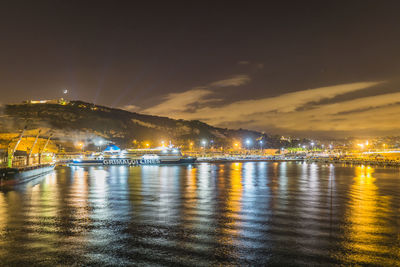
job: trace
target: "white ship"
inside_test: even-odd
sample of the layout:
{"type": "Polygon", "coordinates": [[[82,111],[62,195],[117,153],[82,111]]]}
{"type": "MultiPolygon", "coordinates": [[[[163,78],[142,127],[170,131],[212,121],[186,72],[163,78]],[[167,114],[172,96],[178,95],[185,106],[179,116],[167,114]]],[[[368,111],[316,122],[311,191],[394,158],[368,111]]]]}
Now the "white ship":
{"type": "Polygon", "coordinates": [[[106,149],[103,153],[86,158],[81,158],[73,160],[70,164],[74,166],[93,165],[136,165],[159,164],[175,164],[194,163],[197,159],[193,157],[184,157],[181,152],[179,148],[171,147],[159,147],[161,148],[147,149],[129,149],[125,150],[113,149],[106,149]]]}

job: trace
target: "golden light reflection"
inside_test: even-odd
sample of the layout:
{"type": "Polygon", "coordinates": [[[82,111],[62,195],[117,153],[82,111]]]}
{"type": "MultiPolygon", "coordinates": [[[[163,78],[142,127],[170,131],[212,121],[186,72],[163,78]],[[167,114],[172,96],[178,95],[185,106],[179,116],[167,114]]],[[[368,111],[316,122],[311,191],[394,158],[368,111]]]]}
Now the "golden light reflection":
{"type": "Polygon", "coordinates": [[[187,171],[188,178],[187,179],[187,187],[185,191],[185,198],[190,200],[185,203],[191,208],[195,208],[196,201],[197,195],[197,169],[195,168],[188,168],[187,171]]]}
{"type": "MultiPolygon", "coordinates": [[[[240,220],[239,222],[240,217],[242,193],[243,188],[242,183],[242,171],[243,163],[234,163],[231,168],[230,179],[230,190],[229,190],[226,203],[228,212],[227,217],[229,219],[223,229],[223,234],[233,235],[233,236],[237,234],[239,230],[238,227],[240,224],[240,220]]],[[[232,237],[225,239],[225,243],[232,243],[233,241],[232,237]]]]}
{"type": "Polygon", "coordinates": [[[0,239],[4,234],[5,226],[6,228],[7,218],[6,202],[5,200],[4,193],[0,192],[0,239]]]}
{"type": "Polygon", "coordinates": [[[28,217],[31,218],[35,218],[32,220],[36,220],[38,223],[40,220],[39,216],[41,216],[40,202],[40,193],[41,191],[40,184],[36,184],[38,185],[33,186],[30,191],[30,201],[29,205],[30,207],[27,211],[28,217]]]}
{"type": "MultiPolygon", "coordinates": [[[[185,200],[183,203],[182,218],[185,223],[183,226],[184,228],[191,229],[195,228],[199,221],[195,219],[197,215],[197,197],[198,199],[197,192],[197,168],[187,168],[187,177],[185,189],[183,195],[185,200]]],[[[190,232],[192,231],[187,231],[190,232]]]]}
{"type": "MultiPolygon", "coordinates": [[[[57,216],[57,208],[47,208],[53,206],[54,201],[59,198],[59,188],[56,183],[56,173],[54,172],[47,175],[43,183],[42,184],[38,184],[32,187],[31,192],[32,192],[31,199],[31,205],[33,209],[32,212],[37,215],[41,217],[48,218],[53,218],[57,216]]],[[[49,230],[48,228],[44,230],[49,230]]]]}
{"type": "Polygon", "coordinates": [[[30,230],[25,233],[31,240],[40,240],[42,248],[48,251],[51,251],[56,249],[51,242],[58,237],[57,231],[60,230],[55,225],[56,219],[58,216],[57,212],[59,206],[55,204],[59,198],[59,188],[55,182],[56,178],[55,171],[50,174],[46,175],[42,183],[36,184],[28,189],[26,193],[28,196],[25,200],[24,204],[27,222],[25,227],[30,230]]]}
{"type": "Polygon", "coordinates": [[[357,166],[355,170],[354,182],[351,186],[350,191],[350,198],[349,209],[346,215],[348,221],[350,225],[347,239],[344,244],[344,246],[348,252],[346,255],[341,255],[346,262],[353,263],[363,263],[368,264],[393,266],[399,263],[389,257],[381,257],[378,255],[391,254],[391,247],[380,245],[389,243],[385,240],[391,232],[391,228],[387,224],[388,220],[385,220],[385,216],[387,216],[389,211],[389,204],[390,200],[388,196],[379,196],[378,188],[375,184],[376,179],[373,174],[374,168],[367,166],[357,166]]]}
{"type": "Polygon", "coordinates": [[[71,187],[71,198],[70,200],[71,206],[74,210],[71,216],[76,218],[82,226],[89,226],[90,222],[89,218],[90,218],[89,210],[86,208],[89,206],[88,199],[88,173],[82,168],[79,167],[73,171],[73,183],[71,187]]]}
{"type": "Polygon", "coordinates": [[[143,177],[142,170],[141,168],[129,168],[129,177],[127,181],[129,185],[130,190],[129,191],[129,196],[132,208],[136,214],[139,214],[142,209],[143,193],[143,179],[146,177],[143,177]]]}

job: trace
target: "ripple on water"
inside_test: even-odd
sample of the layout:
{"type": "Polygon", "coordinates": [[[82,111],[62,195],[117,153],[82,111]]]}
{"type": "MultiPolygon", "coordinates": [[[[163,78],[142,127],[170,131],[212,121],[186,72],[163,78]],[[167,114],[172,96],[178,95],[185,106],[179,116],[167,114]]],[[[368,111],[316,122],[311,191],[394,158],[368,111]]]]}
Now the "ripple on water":
{"type": "Polygon", "coordinates": [[[318,265],[334,264],[353,265],[365,264],[382,265],[397,265],[400,259],[399,226],[400,175],[398,169],[309,164],[249,162],[226,164],[202,164],[183,166],[95,167],[70,167],[60,169],[31,183],[0,191],[0,264],[5,265],[127,265],[132,264],[173,265],[181,264],[201,266],[216,265],[261,265],[265,264],[318,265]]]}

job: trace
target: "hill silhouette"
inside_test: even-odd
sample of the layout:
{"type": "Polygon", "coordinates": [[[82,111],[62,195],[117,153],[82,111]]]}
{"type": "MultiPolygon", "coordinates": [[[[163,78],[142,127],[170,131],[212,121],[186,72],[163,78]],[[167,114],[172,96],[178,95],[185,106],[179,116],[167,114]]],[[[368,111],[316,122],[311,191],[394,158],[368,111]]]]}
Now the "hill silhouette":
{"type": "Polygon", "coordinates": [[[238,130],[215,127],[197,120],[177,120],[166,117],[147,115],[114,108],[107,107],[81,101],[72,101],[64,104],[46,103],[33,104],[29,103],[3,105],[0,125],[3,132],[17,132],[27,125],[29,129],[37,129],[41,128],[43,133],[53,131],[55,139],[74,141],[81,139],[94,143],[96,139],[102,139],[124,147],[132,146],[132,143],[150,142],[154,145],[159,144],[160,140],[172,140],[175,144],[183,146],[190,144],[199,145],[200,140],[207,140],[217,146],[230,145],[236,140],[240,142],[247,138],[254,140],[262,138],[264,140],[269,139],[270,147],[279,145],[275,137],[268,136],[260,132],[240,129],[238,130]]]}

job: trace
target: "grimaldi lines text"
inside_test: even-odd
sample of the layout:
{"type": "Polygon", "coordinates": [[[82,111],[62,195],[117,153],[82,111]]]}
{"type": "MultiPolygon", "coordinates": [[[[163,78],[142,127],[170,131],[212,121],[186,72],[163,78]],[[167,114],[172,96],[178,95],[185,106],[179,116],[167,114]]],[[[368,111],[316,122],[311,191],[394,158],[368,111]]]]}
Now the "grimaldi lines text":
{"type": "Polygon", "coordinates": [[[104,159],[103,161],[103,165],[129,165],[148,164],[159,164],[162,162],[158,159],[142,159],[138,160],[126,159],[104,159]]]}

